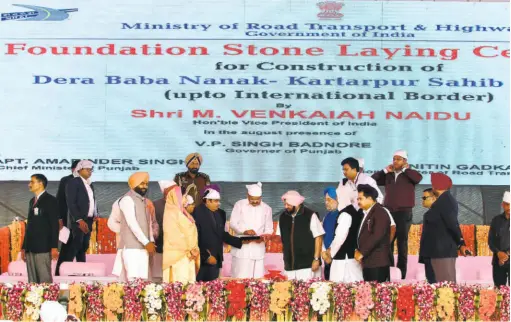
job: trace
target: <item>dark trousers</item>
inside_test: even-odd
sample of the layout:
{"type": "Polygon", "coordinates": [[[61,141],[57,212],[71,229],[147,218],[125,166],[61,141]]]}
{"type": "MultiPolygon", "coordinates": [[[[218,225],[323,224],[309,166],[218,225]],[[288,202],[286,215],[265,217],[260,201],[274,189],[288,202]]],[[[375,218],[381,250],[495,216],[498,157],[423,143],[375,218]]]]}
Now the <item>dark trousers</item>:
{"type": "Polygon", "coordinates": [[[363,275],[364,281],[372,281],[379,282],[381,283],[390,281],[390,267],[388,266],[383,266],[385,267],[369,268],[363,268],[363,275]]]}
{"type": "Polygon", "coordinates": [[[324,271],[325,280],[330,280],[330,274],[331,264],[326,264],[325,262],[324,271]]]}
{"type": "Polygon", "coordinates": [[[397,238],[398,261],[396,266],[401,270],[403,279],[406,277],[407,266],[408,252],[408,236],[409,232],[412,222],[412,210],[400,211],[390,212],[396,224],[396,232],[395,237],[391,244],[391,253],[393,257],[394,252],[394,242],[397,238]]]}
{"type": "Polygon", "coordinates": [[[436,282],[444,282],[444,281],[456,283],[456,257],[450,258],[431,258],[431,265],[433,269],[436,282]]]}
{"type": "Polygon", "coordinates": [[[86,262],[86,253],[89,247],[91,235],[93,220],[92,218],[86,220],[87,224],[89,228],[89,233],[85,234],[77,227],[79,226],[73,227],[70,237],[67,243],[62,245],[57,263],[55,275],[60,277],[60,267],[63,262],[72,262],[76,259],[77,262],[86,262]]]}
{"type": "Polygon", "coordinates": [[[495,264],[493,266],[493,278],[495,286],[510,285],[510,263],[509,261],[502,266],[495,264]]]}
{"type": "Polygon", "coordinates": [[[436,279],[432,264],[431,263],[431,259],[429,258],[424,258],[423,260],[425,271],[426,278],[428,282],[428,283],[432,284],[436,283],[436,279]]]}
{"type": "Polygon", "coordinates": [[[220,269],[217,265],[214,266],[210,265],[203,263],[205,264],[201,264],[199,271],[196,278],[197,281],[203,281],[205,282],[214,280],[218,278],[219,277],[220,269]]]}

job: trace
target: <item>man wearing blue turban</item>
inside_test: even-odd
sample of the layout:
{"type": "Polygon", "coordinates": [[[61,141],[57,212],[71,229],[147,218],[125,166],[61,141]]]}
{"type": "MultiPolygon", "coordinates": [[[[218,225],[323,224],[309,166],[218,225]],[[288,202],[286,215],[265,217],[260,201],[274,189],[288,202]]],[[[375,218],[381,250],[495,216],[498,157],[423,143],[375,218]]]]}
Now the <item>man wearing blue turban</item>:
{"type": "Polygon", "coordinates": [[[354,259],[354,255],[357,245],[358,233],[362,217],[361,213],[354,208],[352,204],[357,196],[349,187],[343,186],[338,189],[332,188],[328,188],[324,190],[325,200],[325,204],[329,212],[325,217],[323,223],[325,232],[324,243],[324,252],[321,254],[325,262],[325,279],[335,282],[342,282],[347,283],[363,281],[362,266],[354,259]]]}
{"type": "MultiPolygon", "coordinates": [[[[336,188],[332,187],[329,187],[324,190],[325,201],[325,205],[328,211],[323,220],[323,227],[325,231],[323,242],[324,250],[328,249],[333,241],[338,217],[339,215],[337,197],[336,188]]],[[[331,258],[326,257],[326,254],[323,258],[325,262],[324,274],[326,281],[330,279],[331,258]]]]}

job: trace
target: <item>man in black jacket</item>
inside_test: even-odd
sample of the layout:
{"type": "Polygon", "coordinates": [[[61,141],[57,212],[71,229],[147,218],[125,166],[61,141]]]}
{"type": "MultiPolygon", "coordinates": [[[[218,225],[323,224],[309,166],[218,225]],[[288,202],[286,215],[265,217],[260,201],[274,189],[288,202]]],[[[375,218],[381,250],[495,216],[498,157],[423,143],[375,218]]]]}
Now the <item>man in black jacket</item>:
{"type": "Polygon", "coordinates": [[[493,267],[493,278],[495,286],[509,285],[510,277],[510,209],[511,195],[509,191],[505,191],[503,198],[502,205],[504,212],[492,219],[488,237],[488,243],[490,248],[493,253],[492,265],[493,267]]]}
{"type": "Polygon", "coordinates": [[[86,160],[81,160],[78,164],[75,170],[78,176],[70,180],[66,187],[66,200],[68,208],[68,219],[67,226],[71,231],[71,235],[67,243],[62,249],[57,263],[56,276],[60,276],[60,265],[64,262],[71,262],[76,258],[77,262],[86,262],[86,253],[89,247],[92,227],[93,223],[98,217],[95,193],[90,178],[93,171],[93,162],[86,160]]]}
{"type": "Polygon", "coordinates": [[[285,193],[281,198],[284,204],[285,209],[280,215],[275,240],[281,239],[283,247],[283,254],[285,274],[288,279],[293,280],[307,280],[321,277],[321,254],[323,242],[323,236],[325,232],[317,214],[303,204],[305,198],[296,191],[291,190],[285,193]]]}
{"type": "Polygon", "coordinates": [[[449,190],[452,186],[452,181],[447,175],[440,173],[434,173],[430,175],[433,188],[433,192],[437,199],[432,205],[424,219],[422,237],[420,242],[421,246],[419,257],[423,259],[428,257],[431,261],[431,265],[437,282],[447,281],[456,282],[456,260],[459,250],[463,256],[470,254],[465,246],[464,240],[459,227],[458,216],[458,205],[456,200],[451,194],[449,190]]]}
{"type": "Polygon", "coordinates": [[[59,230],[58,225],[58,206],[57,199],[53,196],[46,192],[47,178],[41,174],[33,174],[29,186],[29,190],[35,195],[30,201],[26,231],[21,252],[22,259],[26,261],[29,283],[52,283],[51,264],[51,258],[55,259],[58,255],[57,247],[59,230]]]}
{"type": "Polygon", "coordinates": [[[67,226],[67,222],[68,210],[66,199],[66,195],[65,191],[66,191],[67,184],[70,180],[74,178],[74,172],[80,160],[73,160],[71,167],[71,174],[66,176],[62,177],[60,181],[56,196],[58,202],[59,212],[59,230],[66,226],[67,226]]]}
{"type": "Polygon", "coordinates": [[[197,275],[197,281],[210,281],[218,278],[222,267],[223,255],[223,242],[237,248],[241,248],[243,243],[240,238],[230,235],[225,229],[226,216],[224,211],[219,209],[220,201],[220,193],[216,190],[211,188],[207,188],[204,193],[203,203],[196,207],[193,214],[198,232],[198,240],[201,262],[199,271],[197,275]]]}

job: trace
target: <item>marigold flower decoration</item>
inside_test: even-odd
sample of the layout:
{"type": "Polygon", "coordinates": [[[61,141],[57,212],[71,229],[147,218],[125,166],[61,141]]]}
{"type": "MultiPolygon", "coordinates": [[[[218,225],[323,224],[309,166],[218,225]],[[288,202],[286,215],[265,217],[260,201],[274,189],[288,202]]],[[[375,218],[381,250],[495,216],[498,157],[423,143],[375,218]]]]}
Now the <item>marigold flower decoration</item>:
{"type": "Polygon", "coordinates": [[[82,284],[78,283],[74,283],[69,285],[69,295],[68,310],[68,314],[78,317],[82,320],[85,312],[84,308],[83,297],[84,290],[82,284]]]}
{"type": "Polygon", "coordinates": [[[438,318],[442,320],[442,321],[447,320],[454,320],[455,298],[454,291],[450,285],[441,285],[437,290],[437,297],[436,310],[438,318]]]}
{"type": "Polygon", "coordinates": [[[413,287],[410,285],[405,285],[398,288],[398,292],[396,304],[397,310],[397,316],[399,320],[404,321],[410,321],[415,315],[415,305],[413,295],[413,287]]]}
{"type": "Polygon", "coordinates": [[[480,289],[479,312],[479,316],[482,321],[489,321],[495,312],[497,300],[497,294],[494,289],[480,289]]]}
{"type": "Polygon", "coordinates": [[[272,287],[272,291],[270,295],[270,311],[277,316],[278,319],[282,319],[285,315],[291,298],[291,281],[286,281],[284,282],[275,282],[272,287]]]}
{"type": "Polygon", "coordinates": [[[107,321],[119,321],[122,317],[123,312],[124,314],[123,304],[124,288],[122,284],[116,283],[112,283],[106,286],[105,285],[103,292],[104,314],[107,321]]]}
{"type": "Polygon", "coordinates": [[[233,280],[227,283],[226,286],[228,307],[227,308],[227,317],[234,318],[238,320],[242,319],[245,313],[245,310],[247,306],[246,299],[247,294],[245,288],[245,283],[233,280]]]}

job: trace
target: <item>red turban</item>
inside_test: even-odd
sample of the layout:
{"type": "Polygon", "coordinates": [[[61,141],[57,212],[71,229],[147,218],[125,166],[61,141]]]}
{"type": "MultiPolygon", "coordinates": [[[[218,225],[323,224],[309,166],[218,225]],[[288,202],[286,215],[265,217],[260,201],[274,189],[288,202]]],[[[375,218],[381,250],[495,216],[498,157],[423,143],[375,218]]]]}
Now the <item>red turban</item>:
{"type": "Polygon", "coordinates": [[[450,177],[445,174],[441,173],[432,173],[431,176],[431,182],[434,190],[442,190],[440,191],[449,190],[452,186],[452,181],[450,177]]]}

